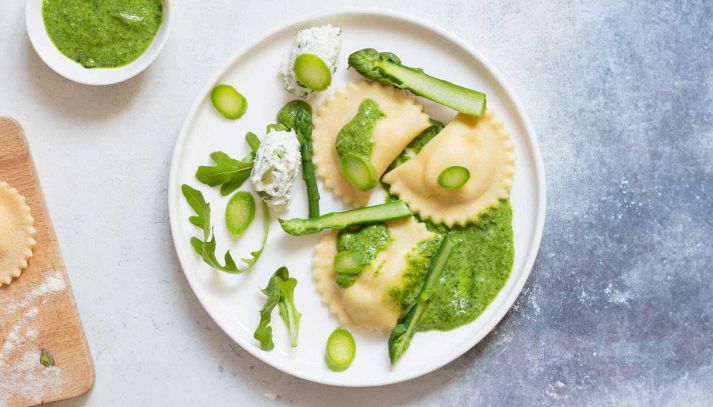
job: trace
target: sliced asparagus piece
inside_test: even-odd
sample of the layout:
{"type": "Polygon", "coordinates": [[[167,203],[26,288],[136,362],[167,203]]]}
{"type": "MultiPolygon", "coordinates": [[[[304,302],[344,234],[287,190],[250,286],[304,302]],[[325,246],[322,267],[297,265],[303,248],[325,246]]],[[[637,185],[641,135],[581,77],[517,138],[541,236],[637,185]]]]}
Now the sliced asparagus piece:
{"type": "Polygon", "coordinates": [[[359,274],[364,267],[368,262],[363,253],[351,251],[338,252],[334,260],[334,270],[338,273],[353,275],[359,274]]]}
{"type": "Polygon", "coordinates": [[[280,225],[286,233],[297,236],[310,234],[319,232],[326,229],[340,229],[356,225],[388,221],[407,218],[412,215],[411,211],[403,201],[394,201],[388,203],[345,211],[326,214],[317,218],[303,219],[299,219],[279,220],[280,225]]]}
{"type": "Polygon", "coordinates": [[[336,328],[328,339],[325,354],[325,361],[329,369],[336,372],[340,372],[345,370],[352,364],[356,351],[356,346],[355,341],[351,333],[347,330],[343,328],[336,328]]]}
{"type": "Polygon", "coordinates": [[[375,187],[378,182],[378,177],[376,174],[376,170],[369,160],[359,155],[352,153],[350,153],[343,156],[340,161],[341,170],[343,174],[351,184],[361,190],[366,191],[375,187]]]}
{"type": "Polygon", "coordinates": [[[322,91],[328,88],[331,83],[331,73],[328,67],[324,61],[316,55],[307,53],[299,55],[295,60],[294,65],[294,73],[298,81],[306,87],[314,91],[322,91]]]}
{"type": "Polygon", "coordinates": [[[226,225],[229,231],[235,236],[240,236],[245,232],[252,222],[255,216],[256,210],[256,206],[255,201],[251,193],[244,191],[239,191],[233,195],[226,207],[225,218],[226,225]]]}
{"type": "Polygon", "coordinates": [[[438,178],[439,185],[445,189],[449,189],[450,190],[459,188],[465,184],[470,178],[470,174],[469,170],[465,167],[461,166],[450,166],[441,172],[438,178]]]}
{"type": "Polygon", "coordinates": [[[211,96],[211,101],[216,110],[228,119],[235,120],[241,117],[247,111],[247,101],[244,96],[237,91],[234,87],[226,84],[219,84],[212,89],[211,96]]]}

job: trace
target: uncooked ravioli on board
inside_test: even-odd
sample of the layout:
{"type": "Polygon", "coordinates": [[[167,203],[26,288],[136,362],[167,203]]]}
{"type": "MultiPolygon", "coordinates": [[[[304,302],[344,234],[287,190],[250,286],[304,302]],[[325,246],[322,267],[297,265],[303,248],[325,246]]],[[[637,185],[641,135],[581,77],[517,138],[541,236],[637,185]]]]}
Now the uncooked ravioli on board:
{"type": "Polygon", "coordinates": [[[26,203],[24,197],[6,182],[0,180],[0,286],[4,284],[10,284],[13,278],[19,277],[23,269],[27,267],[29,258],[33,255],[32,249],[36,242],[34,238],[35,233],[34,220],[31,215],[30,208],[26,203]]]}

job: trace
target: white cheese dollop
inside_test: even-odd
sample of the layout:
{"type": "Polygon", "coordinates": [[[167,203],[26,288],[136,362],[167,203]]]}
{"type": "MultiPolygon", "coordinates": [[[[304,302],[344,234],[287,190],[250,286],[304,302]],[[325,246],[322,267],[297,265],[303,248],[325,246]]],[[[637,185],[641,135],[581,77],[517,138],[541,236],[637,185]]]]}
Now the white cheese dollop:
{"type": "Polygon", "coordinates": [[[299,170],[301,161],[300,145],[294,131],[284,131],[270,130],[263,139],[256,153],[250,178],[255,190],[259,192],[265,202],[272,208],[276,210],[286,209],[290,202],[292,186],[299,170]]]}
{"type": "Polygon", "coordinates": [[[308,98],[313,92],[313,91],[299,83],[294,74],[294,63],[296,58],[302,54],[313,54],[322,59],[329,68],[332,73],[335,73],[337,68],[337,60],[342,47],[341,38],[341,29],[328,24],[324,26],[305,29],[299,31],[294,39],[292,47],[283,60],[281,68],[281,72],[284,88],[289,92],[300,98],[308,98]]]}

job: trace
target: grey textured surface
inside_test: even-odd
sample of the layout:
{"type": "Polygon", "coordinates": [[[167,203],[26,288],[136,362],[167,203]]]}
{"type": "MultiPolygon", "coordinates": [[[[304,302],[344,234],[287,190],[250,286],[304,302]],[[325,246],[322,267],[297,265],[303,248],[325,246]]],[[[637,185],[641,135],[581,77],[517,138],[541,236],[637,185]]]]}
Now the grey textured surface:
{"type": "MultiPolygon", "coordinates": [[[[407,403],[440,405],[713,405],[713,136],[713,2],[569,2],[492,2],[409,0],[389,2],[389,9],[403,9],[447,27],[471,42],[501,70],[523,102],[539,137],[548,177],[548,214],[540,254],[523,295],[495,332],[461,358],[435,373],[406,383],[373,389],[353,390],[316,385],[281,373],[252,358],[218,329],[198,303],[179,270],[169,235],[164,199],[168,165],[175,136],[195,94],[236,43],[255,39],[276,23],[310,12],[334,7],[330,1],[181,1],[171,39],[163,55],[146,73],[122,85],[92,89],[63,80],[42,64],[27,42],[23,24],[23,2],[0,2],[0,113],[13,115],[25,124],[98,369],[96,388],[88,395],[65,405],[230,405],[279,403],[305,405],[390,405],[407,403]]],[[[379,3],[349,0],[340,5],[374,6],[379,3]]]]}

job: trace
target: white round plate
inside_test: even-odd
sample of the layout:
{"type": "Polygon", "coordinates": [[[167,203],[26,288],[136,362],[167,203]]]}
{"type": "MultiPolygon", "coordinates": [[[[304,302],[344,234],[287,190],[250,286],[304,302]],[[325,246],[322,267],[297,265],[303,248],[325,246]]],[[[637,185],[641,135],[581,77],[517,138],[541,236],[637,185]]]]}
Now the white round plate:
{"type": "MultiPolygon", "coordinates": [[[[404,381],[430,372],[450,362],[475,345],[494,328],[514,302],[523,287],[537,254],[544,222],[545,204],[545,183],[542,163],[535,135],[524,112],[493,67],[468,44],[428,22],[380,12],[350,11],[316,16],[281,28],[239,52],[206,85],[196,100],[183,126],[174,152],[169,185],[170,224],[177,253],[188,281],[208,313],[229,336],[249,352],[277,369],[311,381],[340,386],[376,386],[404,381]],[[343,47],[338,70],[328,94],[352,80],[362,80],[353,70],[347,71],[347,58],[351,52],[367,47],[394,52],[408,65],[422,68],[428,73],[488,93],[488,107],[498,113],[515,141],[517,159],[516,176],[511,196],[514,213],[515,259],[511,277],[490,306],[472,323],[449,332],[421,332],[416,335],[409,350],[394,367],[389,364],[386,336],[364,333],[352,328],[357,345],[356,359],[346,372],[332,373],[324,364],[325,341],[338,323],[321,301],[311,275],[312,249],[321,236],[289,237],[273,219],[266,251],[254,270],[241,275],[228,275],[207,267],[190,247],[189,238],[200,233],[188,220],[192,213],[180,191],[181,184],[186,183],[200,189],[211,204],[219,257],[230,247],[235,258],[243,257],[258,247],[261,227],[259,214],[246,234],[240,239],[232,239],[225,228],[223,215],[228,199],[220,196],[217,189],[200,184],[194,177],[197,166],[210,164],[209,154],[219,149],[240,158],[249,152],[243,137],[248,130],[262,136],[266,125],[274,122],[277,111],[293,97],[282,89],[278,71],[283,54],[289,50],[293,36],[300,29],[328,23],[342,27],[343,47]],[[259,319],[258,312],[265,300],[258,288],[265,286],[271,274],[284,264],[298,281],[295,296],[296,305],[302,314],[298,347],[290,348],[285,325],[275,312],[273,318],[275,349],[270,352],[261,351],[252,336],[259,319]],[[224,120],[212,107],[209,97],[212,86],[221,82],[232,84],[247,98],[249,105],[246,115],[238,121],[224,120]]],[[[291,209],[280,217],[305,217],[307,213],[306,194],[302,178],[297,177],[291,209]]],[[[456,113],[420,99],[431,117],[448,122],[456,113]]],[[[325,213],[344,209],[328,191],[322,190],[321,211],[325,213]]],[[[316,107],[318,99],[310,102],[316,107]]],[[[250,188],[248,181],[243,188],[250,188]]]]}
{"type": "Polygon", "coordinates": [[[50,38],[45,27],[42,12],[43,0],[27,0],[25,14],[27,32],[34,49],[44,62],[53,70],[60,75],[75,82],[88,85],[109,85],[127,80],[142,72],[157,58],[166,43],[170,29],[172,12],[171,8],[172,0],[163,0],[163,20],[152,42],[146,50],[135,60],[126,65],[114,68],[85,68],[80,64],[61,53],[50,38]]]}

